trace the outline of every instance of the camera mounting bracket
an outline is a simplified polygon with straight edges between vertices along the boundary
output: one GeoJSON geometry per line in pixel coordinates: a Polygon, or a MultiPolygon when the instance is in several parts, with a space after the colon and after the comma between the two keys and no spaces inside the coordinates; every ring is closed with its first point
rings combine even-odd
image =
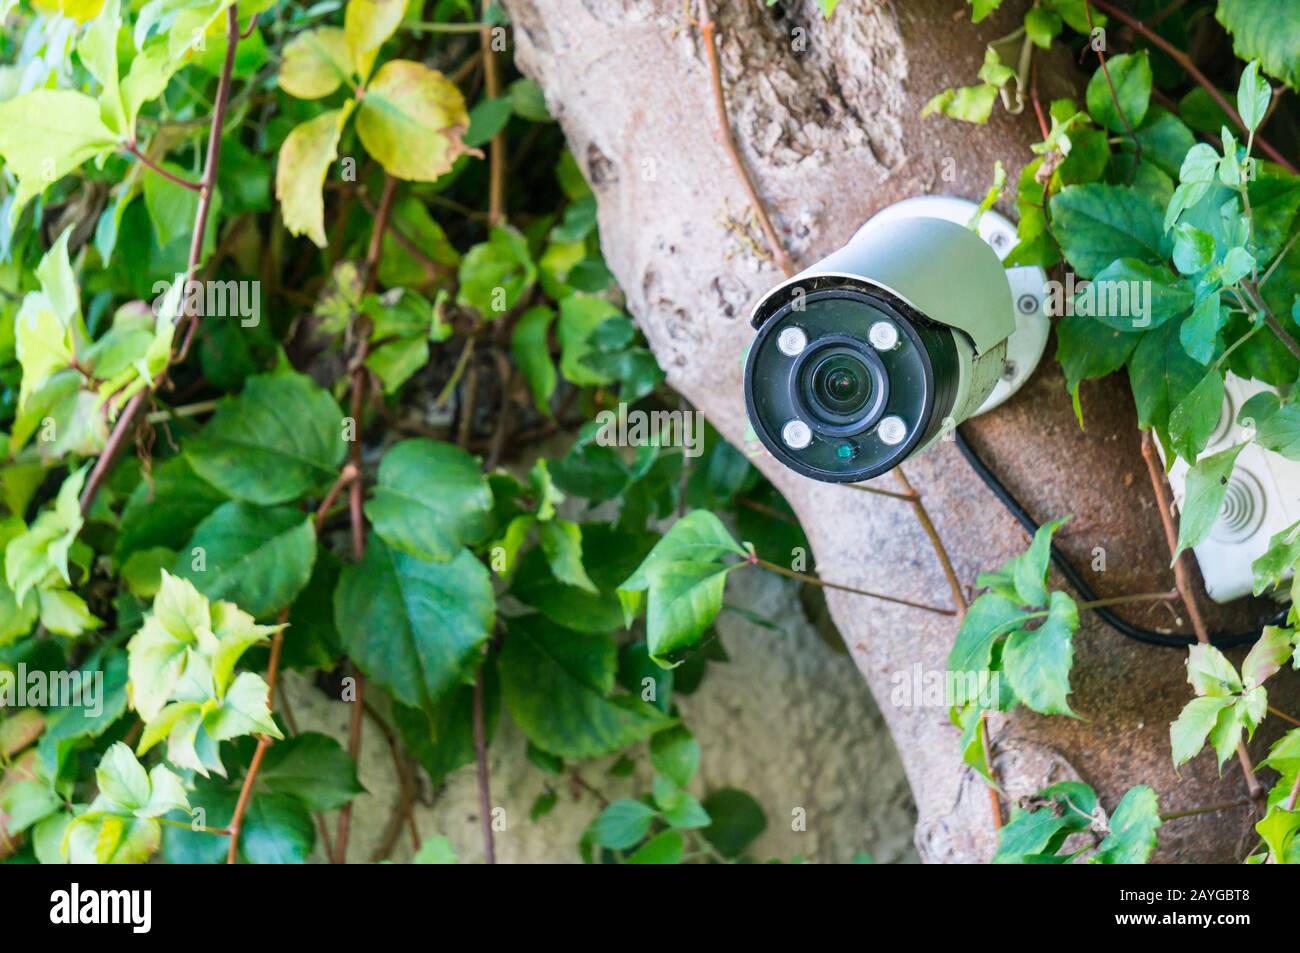
{"type": "MultiPolygon", "coordinates": [[[[1046,346],[1050,325],[1046,312],[1047,296],[1047,275],[1040,266],[1019,266],[1005,269],[1013,304],[1015,330],[1008,339],[1005,370],[993,391],[974,414],[980,414],[996,408],[1018,391],[1038,365],[1046,346]]],[[[879,225],[913,218],[937,218],[966,226],[978,210],[977,204],[962,198],[936,195],[909,198],[886,207],[878,212],[859,229],[858,235],[879,225]]],[[[1018,242],[1016,226],[1003,215],[989,209],[979,220],[978,234],[996,253],[999,259],[1005,259],[1018,242]]]]}

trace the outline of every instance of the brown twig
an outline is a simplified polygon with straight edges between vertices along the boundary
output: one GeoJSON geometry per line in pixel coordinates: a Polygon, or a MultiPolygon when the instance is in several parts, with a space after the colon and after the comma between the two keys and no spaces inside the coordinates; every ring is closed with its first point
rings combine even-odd
{"type": "Polygon", "coordinates": [[[719,137],[747,193],[756,218],[767,241],[775,262],[787,277],[794,275],[794,268],[762,202],[759,197],[754,182],[739,152],[728,116],[719,60],[715,40],[715,24],[712,18],[709,0],[698,0],[699,14],[697,25],[703,37],[709,66],[714,103],[719,125],[719,137]]]}
{"type": "Polygon", "coordinates": [[[1272,714],[1284,721],[1296,726],[1300,726],[1300,719],[1297,719],[1285,712],[1280,710],[1270,704],[1267,708],[1268,713],[1272,714]]]}
{"type": "Polygon", "coordinates": [[[475,678],[473,690],[473,730],[482,834],[484,842],[485,860],[486,864],[496,864],[494,837],[492,823],[488,765],[487,761],[484,704],[484,674],[481,666],[475,678]]]}
{"type": "MultiPolygon", "coordinates": [[[[1239,114],[1222,92],[1199,70],[1189,56],[1170,43],[1135,17],[1103,0],[1090,0],[1098,9],[1126,24],[1168,55],[1198,83],[1202,86],[1238,127],[1243,132],[1247,132],[1246,127],[1239,114]]],[[[1278,150],[1256,133],[1254,141],[1272,160],[1294,175],[1300,173],[1296,166],[1285,158],[1278,150]]]]}
{"type": "MultiPolygon", "coordinates": [[[[358,315],[353,324],[357,331],[357,348],[352,363],[350,407],[354,430],[349,450],[350,464],[356,474],[349,482],[349,508],[353,557],[358,563],[365,555],[364,486],[360,477],[362,470],[360,428],[366,394],[367,376],[364,363],[368,350],[368,324],[358,315]]],[[[397,180],[386,174],[383,190],[373,226],[364,267],[364,289],[368,292],[375,286],[382,247],[382,240],[393,205],[397,180]]],[[[361,750],[365,679],[361,671],[354,671],[355,697],[352,703],[349,737],[349,752],[354,762],[358,762],[361,750]]],[[[340,809],[336,830],[335,863],[346,863],[353,805],[350,801],[340,809]]]]}
{"type": "Polygon", "coordinates": [[[373,705],[366,703],[364,707],[366,713],[380,732],[388,746],[399,785],[399,794],[382,840],[371,856],[372,864],[386,859],[391,855],[404,825],[410,829],[414,849],[418,850],[420,841],[414,815],[414,782],[407,762],[398,743],[396,734],[373,705]]]}
{"type": "Polygon", "coordinates": [[[906,476],[900,464],[893,471],[898,481],[910,498],[914,512],[928,538],[940,564],[952,592],[959,619],[964,617],[967,607],[965,596],[950,557],[920,497],[906,476]]]}
{"type": "Polygon", "coordinates": [[[1180,811],[1161,814],[1159,819],[1164,822],[1178,819],[1250,806],[1254,803],[1250,798],[1233,801],[1180,811]]]}
{"type": "MultiPolygon", "coordinates": [[[[1167,544],[1171,554],[1177,552],[1177,540],[1178,534],[1164,481],[1163,472],[1157,458],[1152,431],[1143,431],[1141,447],[1155,494],[1167,544]]],[[[1184,550],[1174,561],[1175,585],[1186,610],[1199,643],[1208,644],[1210,640],[1207,628],[1195,599],[1187,567],[1187,554],[1184,550]]],[[[1244,742],[1239,742],[1237,749],[1238,759],[1242,767],[1250,797],[1255,800],[1262,798],[1265,793],[1255,774],[1254,768],[1244,742]]]]}
{"type": "Polygon", "coordinates": [[[262,735],[259,740],[241,789],[229,829],[230,837],[226,863],[231,866],[237,862],[238,844],[243,818],[246,812],[251,795],[253,783],[267,749],[271,742],[270,736],[262,735]]]}
{"type": "MultiPolygon", "coordinates": [[[[185,277],[187,281],[194,273],[201,258],[204,234],[215,191],[223,125],[229,98],[239,29],[236,4],[227,10],[227,51],[220,76],[211,122],[206,161],[199,196],[185,277]]],[[[135,425],[136,420],[152,393],[162,386],[169,376],[165,368],[152,385],[136,393],[122,410],[114,427],[88,478],[80,499],[80,507],[83,515],[88,513],[135,425]]],[[[178,333],[188,324],[180,351],[169,358],[169,366],[182,362],[186,357],[199,321],[198,315],[189,315],[185,304],[189,297],[182,295],[182,311],[176,321],[175,329],[178,333]]]]}
{"type": "Polygon", "coordinates": [[[914,494],[894,491],[863,484],[851,484],[842,484],[851,489],[872,494],[879,495],[911,502],[917,498],[914,494]]]}
{"type": "MultiPolygon", "coordinates": [[[[489,223],[493,225],[499,224],[505,220],[507,159],[505,130],[501,129],[491,140],[489,163],[489,223]]],[[[487,22],[490,0],[482,0],[483,22],[480,33],[485,83],[485,94],[490,100],[500,96],[500,76],[498,60],[492,47],[494,26],[487,22]]]]}
{"type": "MultiPolygon", "coordinates": [[[[991,743],[989,734],[988,711],[980,711],[980,732],[981,742],[985,763],[991,775],[996,777],[991,751],[991,743]]],[[[991,811],[994,830],[999,831],[1003,825],[1003,818],[1000,800],[997,787],[993,784],[986,785],[989,794],[991,811]]]]}
{"type": "Polygon", "coordinates": [[[750,557],[748,562],[763,569],[816,586],[850,593],[902,605],[945,616],[953,616],[957,614],[954,610],[916,602],[892,596],[830,582],[808,574],[794,571],[755,556],[750,557]]]}
{"type": "Polygon", "coordinates": [[[201,183],[191,181],[175,174],[158,164],[139,148],[134,140],[129,140],[125,145],[125,150],[150,170],[176,185],[197,192],[201,192],[203,187],[201,183]]]}

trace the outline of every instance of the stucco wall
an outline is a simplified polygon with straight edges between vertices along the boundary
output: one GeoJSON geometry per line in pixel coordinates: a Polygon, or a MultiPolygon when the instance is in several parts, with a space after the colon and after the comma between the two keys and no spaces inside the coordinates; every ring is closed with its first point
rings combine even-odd
{"type": "MultiPolygon", "coordinates": [[[[704,752],[695,790],[698,795],[718,787],[737,786],[754,795],[765,809],[769,825],[753,852],[759,859],[801,857],[814,861],[846,861],[862,850],[881,862],[915,861],[912,837],[916,813],[898,756],[865,683],[849,657],[830,648],[809,622],[799,602],[797,584],[748,568],[732,576],[726,601],[770,618],[782,631],[768,630],[724,611],[717,624],[732,661],[712,666],[698,692],[677,699],[704,752]],[[806,831],[792,831],[792,811],[804,808],[806,831]]],[[[599,809],[593,797],[562,784],[557,808],[534,824],[528,818],[528,809],[548,778],[525,760],[523,736],[505,715],[490,751],[492,805],[505,807],[507,829],[495,835],[498,862],[577,862],[577,839],[599,809]]],[[[350,858],[355,862],[369,859],[389,820],[398,787],[390,753],[382,737],[367,720],[359,773],[368,792],[355,802],[350,858]]],[[[465,863],[483,859],[475,775],[471,766],[454,774],[429,806],[416,805],[420,833],[442,832],[450,839],[465,863]]],[[[300,730],[322,731],[346,740],[349,706],[334,700],[291,672],[285,683],[300,730]]],[[[616,779],[605,773],[612,757],[583,767],[583,777],[610,798],[639,794],[649,788],[649,760],[641,753],[635,777],[616,779]]],[[[406,862],[413,852],[405,832],[391,857],[406,862]]]]}

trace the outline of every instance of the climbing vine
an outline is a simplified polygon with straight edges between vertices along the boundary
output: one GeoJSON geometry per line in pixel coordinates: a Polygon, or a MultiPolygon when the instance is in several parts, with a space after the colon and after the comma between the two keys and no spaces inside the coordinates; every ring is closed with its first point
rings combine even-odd
{"type": "MultiPolygon", "coordinates": [[[[1198,637],[1186,660],[1193,695],[1169,731],[1175,768],[1210,746],[1220,767],[1236,753],[1246,776],[1247,803],[1260,812],[1250,862],[1291,863],[1300,859],[1297,762],[1300,728],[1280,737],[1262,764],[1279,775],[1267,792],[1259,782],[1244,743],[1270,712],[1294,721],[1268,704],[1266,681],[1296,659],[1300,522],[1278,533],[1253,565],[1255,594],[1291,591],[1287,626],[1266,626],[1238,670],[1209,640],[1182,569],[1185,551],[1207,539],[1219,514],[1236,460],[1250,446],[1299,460],[1297,386],[1300,381],[1300,182],[1295,165],[1265,138],[1270,126],[1284,128],[1277,108],[1297,88],[1297,50],[1265,22],[1296,22],[1296,4],[1138,4],[1147,19],[1097,0],[1037,0],[1014,32],[988,45],[977,85],[941,91],[922,110],[969,122],[986,123],[999,100],[1013,113],[1031,104],[1043,134],[1015,189],[1020,238],[1005,264],[1061,267],[1070,273],[1068,298],[1055,302],[1056,353],[1082,427],[1081,383],[1126,369],[1169,534],[1178,587],[1198,637]],[[1211,14],[1231,37],[1239,63],[1234,104],[1179,47],[1211,14]],[[1037,92],[1037,59],[1058,42],[1096,61],[1082,105],[1068,98],[1042,104],[1037,92]],[[1206,453],[1219,426],[1228,374],[1252,383],[1255,394],[1238,411],[1248,439],[1206,453]],[[1187,487],[1175,536],[1151,441],[1158,441],[1168,467],[1184,460],[1187,487]]],[[[964,699],[953,711],[966,761],[996,786],[996,779],[977,734],[981,712],[1023,705],[1046,715],[1068,715],[1073,636],[1084,604],[1045,586],[1051,536],[1062,520],[1042,526],[1028,551],[977,582],[988,591],[971,604],[951,653],[950,669],[1001,673],[1003,691],[995,700],[964,699]]],[[[1133,788],[1108,819],[1090,788],[1071,782],[1046,788],[1017,807],[1000,836],[999,861],[1081,856],[1101,836],[1093,862],[1145,861],[1154,847],[1161,820],[1156,794],[1145,786],[1133,788]]],[[[971,0],[976,23],[1000,7],[1000,0],[971,0]]]]}

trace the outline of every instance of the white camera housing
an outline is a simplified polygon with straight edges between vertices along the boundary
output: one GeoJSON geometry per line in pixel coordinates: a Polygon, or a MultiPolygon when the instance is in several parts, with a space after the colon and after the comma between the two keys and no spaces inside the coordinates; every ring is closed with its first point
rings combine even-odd
{"type": "Polygon", "coordinates": [[[845,246],[768,292],[755,306],[751,321],[758,332],[745,364],[746,405],[754,431],[772,454],[799,473],[828,482],[854,482],[873,478],[926,447],[965,420],[1002,402],[1018,389],[1041,358],[1048,332],[1044,295],[1046,276],[1040,267],[1004,269],[1000,260],[1016,243],[1015,227],[998,213],[984,212],[977,233],[967,226],[977,210],[972,202],[948,197],[920,197],[892,205],[864,224],[845,246]]]}

